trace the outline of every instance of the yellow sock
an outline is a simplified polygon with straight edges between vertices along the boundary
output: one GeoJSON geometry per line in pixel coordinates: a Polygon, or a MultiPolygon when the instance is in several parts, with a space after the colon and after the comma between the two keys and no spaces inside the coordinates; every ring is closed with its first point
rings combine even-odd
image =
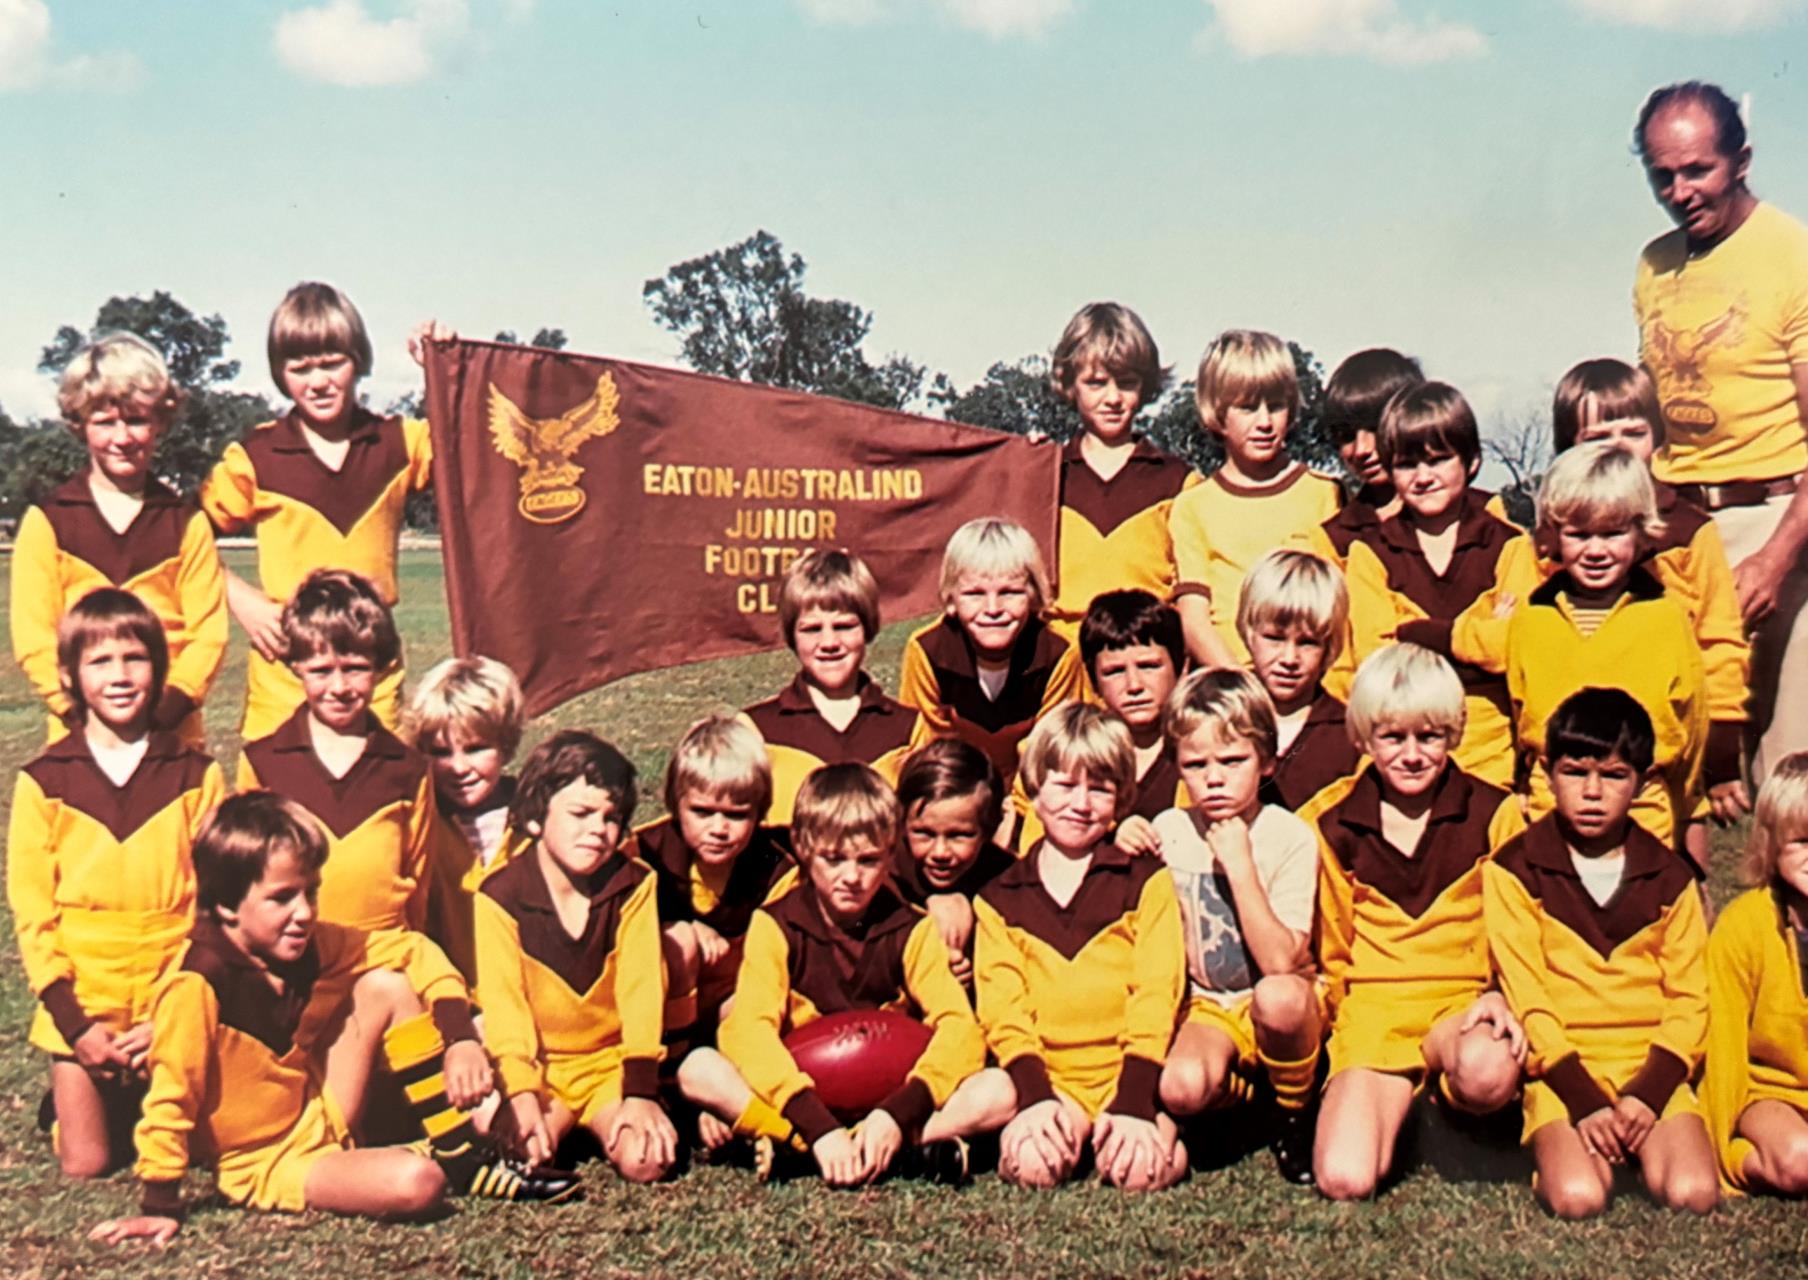
{"type": "Polygon", "coordinates": [[[801,1153],[807,1152],[808,1148],[790,1122],[775,1108],[757,1096],[752,1096],[732,1126],[735,1133],[749,1137],[768,1137],[801,1153]]]}
{"type": "Polygon", "coordinates": [[[1277,1104],[1281,1109],[1297,1111],[1307,1108],[1313,1099],[1319,1054],[1316,1050],[1306,1057],[1295,1061],[1282,1061],[1258,1050],[1258,1056],[1274,1091],[1277,1104]]]}

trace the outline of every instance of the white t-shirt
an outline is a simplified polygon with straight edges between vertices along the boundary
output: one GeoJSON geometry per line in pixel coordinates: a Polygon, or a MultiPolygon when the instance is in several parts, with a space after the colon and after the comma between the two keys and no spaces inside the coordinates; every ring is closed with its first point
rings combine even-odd
{"type": "Polygon", "coordinates": [[[976,676],[981,689],[988,701],[996,701],[1002,692],[1010,676],[1010,666],[994,667],[976,663],[976,676]]]}
{"type": "MultiPolygon", "coordinates": [[[[1245,946],[1229,883],[1217,869],[1217,859],[1189,811],[1175,808],[1158,815],[1153,826],[1162,843],[1162,856],[1172,873],[1182,914],[1191,992],[1230,1006],[1247,996],[1262,974],[1245,946]]],[[[1289,928],[1308,934],[1313,926],[1319,861],[1318,841],[1311,827],[1296,815],[1275,805],[1264,806],[1250,825],[1250,841],[1257,879],[1278,919],[1289,928]]]]}
{"type": "Polygon", "coordinates": [[[88,744],[90,752],[98,766],[116,787],[123,788],[133,776],[146,755],[149,740],[147,735],[134,742],[115,747],[101,747],[90,740],[88,744]]]}
{"type": "Polygon", "coordinates": [[[488,808],[471,815],[457,814],[455,820],[483,866],[488,867],[498,854],[506,831],[509,811],[506,805],[488,808]]]}
{"type": "Polygon", "coordinates": [[[1625,853],[1623,848],[1611,854],[1595,857],[1585,857],[1571,851],[1572,863],[1586,891],[1598,906],[1604,906],[1617,890],[1622,880],[1625,864],[1625,853]]]}
{"type": "Polygon", "coordinates": [[[1277,730],[1277,755],[1283,754],[1293,746],[1310,715],[1313,704],[1309,703],[1285,715],[1277,714],[1276,718],[1277,730]]]}

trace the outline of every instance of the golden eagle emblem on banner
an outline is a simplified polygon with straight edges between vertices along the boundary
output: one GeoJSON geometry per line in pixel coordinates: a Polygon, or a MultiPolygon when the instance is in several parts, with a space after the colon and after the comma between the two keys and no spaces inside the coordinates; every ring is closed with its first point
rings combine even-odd
{"type": "Polygon", "coordinates": [[[540,524],[557,523],[575,517],[586,503],[586,495],[577,483],[584,469],[571,460],[577,449],[589,440],[608,435],[618,427],[619,394],[611,375],[605,371],[598,379],[592,396],[556,418],[532,419],[491,382],[488,400],[488,425],[497,453],[521,467],[519,511],[524,518],[540,524]]]}

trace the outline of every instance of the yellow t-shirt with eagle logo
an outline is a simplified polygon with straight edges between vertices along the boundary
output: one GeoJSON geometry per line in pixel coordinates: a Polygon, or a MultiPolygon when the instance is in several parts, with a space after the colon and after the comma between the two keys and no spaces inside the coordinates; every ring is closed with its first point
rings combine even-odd
{"type": "Polygon", "coordinates": [[[1691,259],[1681,229],[1650,242],[1641,257],[1634,289],[1634,307],[1641,334],[1641,358],[1655,377],[1667,424],[1667,438],[1653,465],[1658,478],[1667,482],[1708,484],[1781,478],[1808,469],[1808,447],[1791,367],[1808,363],[1808,228],[1769,204],[1760,203],[1741,227],[1707,253],[1691,259]]]}

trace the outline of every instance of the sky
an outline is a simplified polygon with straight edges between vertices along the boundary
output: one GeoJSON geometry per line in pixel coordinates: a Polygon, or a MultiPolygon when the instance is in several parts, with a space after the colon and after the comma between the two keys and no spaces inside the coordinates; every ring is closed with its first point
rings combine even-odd
{"type": "Polygon", "coordinates": [[[230,4],[0,0],[0,404],[16,419],[54,411],[38,352],[64,322],[86,328],[108,296],[166,289],[196,312],[226,317],[246,388],[270,392],[259,341],[273,306],[295,281],[326,278],[355,298],[378,344],[369,398],[380,406],[416,382],[402,339],[428,315],[475,336],[558,325],[579,351],[676,364],[677,343],[644,308],[641,286],[675,264],[767,229],[808,262],[807,290],[870,309],[869,357],[902,353],[969,386],[994,362],[1047,352],[1079,305],[1110,297],[1137,309],[1182,377],[1222,328],[1264,327],[1301,342],[1327,365],[1366,345],[1396,345],[1469,394],[1486,429],[1544,409],[1554,380],[1576,359],[1636,350],[1629,295],[1638,248],[1668,227],[1628,147],[1637,105],[1654,85],[1702,77],[1749,98],[1755,192],[1808,219],[1808,0],[235,0],[230,4]]]}

